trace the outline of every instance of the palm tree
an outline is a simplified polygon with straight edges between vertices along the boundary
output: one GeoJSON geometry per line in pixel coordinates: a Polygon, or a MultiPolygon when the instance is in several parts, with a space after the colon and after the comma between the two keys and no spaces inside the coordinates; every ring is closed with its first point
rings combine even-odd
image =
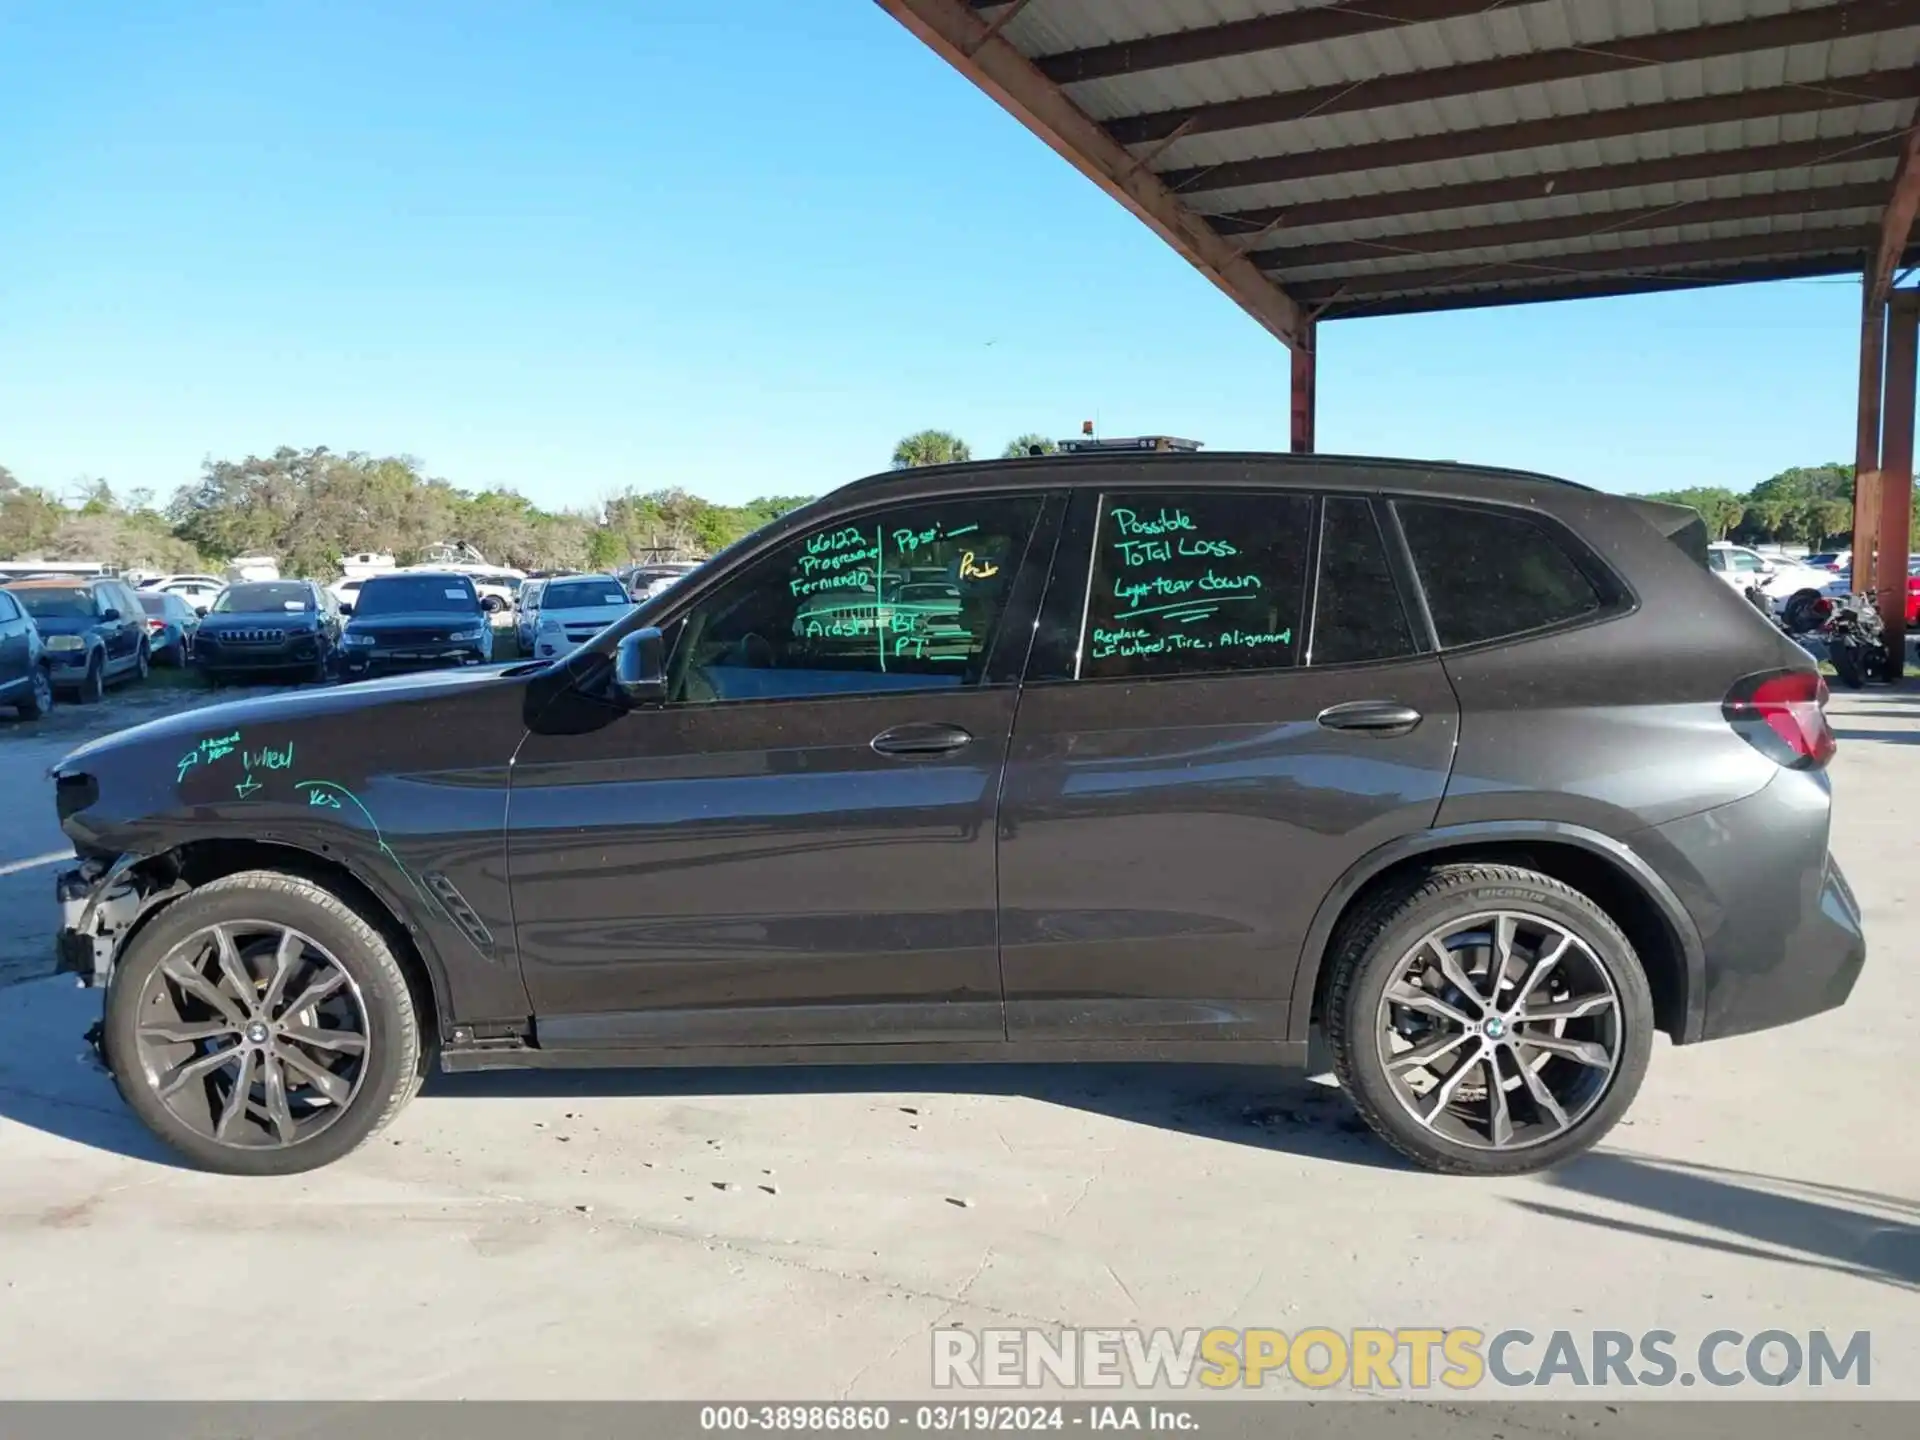
{"type": "Polygon", "coordinates": [[[1052,454],[1057,452],[1058,447],[1055,441],[1041,434],[1029,432],[1016,437],[1010,441],[1002,453],[1002,459],[1021,458],[1037,452],[1041,454],[1052,454]]]}
{"type": "Polygon", "coordinates": [[[971,457],[970,449],[964,441],[949,432],[929,429],[905,437],[898,442],[892,456],[892,468],[903,468],[968,461],[971,457]]]}

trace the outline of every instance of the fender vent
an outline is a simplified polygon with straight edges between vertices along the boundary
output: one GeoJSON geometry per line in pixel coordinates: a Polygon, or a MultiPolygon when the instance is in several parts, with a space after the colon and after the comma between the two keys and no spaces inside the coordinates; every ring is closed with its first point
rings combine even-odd
{"type": "Polygon", "coordinates": [[[494,944],[493,937],[478,915],[448,877],[438,872],[427,872],[424,877],[428,887],[457,927],[478,947],[484,951],[492,951],[494,944]]]}

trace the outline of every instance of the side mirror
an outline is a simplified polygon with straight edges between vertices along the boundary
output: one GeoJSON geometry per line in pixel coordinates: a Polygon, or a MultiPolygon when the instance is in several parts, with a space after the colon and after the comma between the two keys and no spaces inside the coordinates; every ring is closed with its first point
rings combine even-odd
{"type": "Polygon", "coordinates": [[[203,619],[208,613],[208,607],[204,606],[194,606],[195,615],[203,619]]]}
{"type": "Polygon", "coordinates": [[[616,650],[612,683],[615,693],[627,706],[634,707],[665,702],[667,688],[664,664],[664,645],[661,630],[648,626],[628,634],[622,638],[616,650]]]}
{"type": "Polygon", "coordinates": [[[110,607],[101,612],[101,617],[102,621],[110,623],[119,621],[122,618],[120,610],[110,607]]]}
{"type": "Polygon", "coordinates": [[[344,616],[351,616],[354,612],[354,605],[350,602],[341,601],[338,606],[339,613],[344,616]]]}

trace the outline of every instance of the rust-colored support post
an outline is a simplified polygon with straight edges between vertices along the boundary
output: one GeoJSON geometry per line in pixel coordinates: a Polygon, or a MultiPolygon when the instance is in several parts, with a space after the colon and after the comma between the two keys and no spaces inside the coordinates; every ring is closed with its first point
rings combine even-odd
{"type": "Polygon", "coordinates": [[[1892,674],[1902,674],[1905,652],[1905,609],[1915,445],[1916,383],[1920,373],[1920,290],[1895,290],[1887,305],[1886,380],[1884,394],[1879,496],[1878,559],[1875,574],[1878,601],[1890,651],[1899,663],[1892,674]]]}
{"type": "Polygon", "coordinates": [[[1886,306],[1872,297],[1872,274],[1866,276],[1861,326],[1851,573],[1852,589],[1858,594],[1873,585],[1875,538],[1879,521],[1882,408],[1886,306]]]}
{"type": "Polygon", "coordinates": [[[1306,322],[1302,336],[1291,346],[1291,453],[1310,454],[1315,451],[1315,430],[1317,359],[1317,327],[1311,322],[1306,322]]]}

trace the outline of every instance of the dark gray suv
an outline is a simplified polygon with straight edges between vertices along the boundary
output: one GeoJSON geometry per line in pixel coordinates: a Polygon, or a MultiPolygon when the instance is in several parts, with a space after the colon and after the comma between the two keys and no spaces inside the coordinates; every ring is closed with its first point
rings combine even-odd
{"type": "Polygon", "coordinates": [[[102,1047],[131,1105],[155,1131],[208,1168],[271,1174],[321,1165],[358,1145],[412,1095],[425,1068],[950,1060],[1176,1060],[1303,1064],[1317,1022],[1352,1101],[1384,1139],[1432,1169],[1503,1174],[1549,1165],[1596,1142],[1634,1099],[1658,1030],[1685,1044],[1784,1023],[1842,1003],[1864,960],[1858,908],[1828,851],[1831,735],[1813,662],[1707,570],[1699,517],[1531,475],[1385,461],[1174,454],[1040,458],[877,475],[789,514],[560,658],[230,704],[151,724],[78,750],[57,767],[59,812],[81,862],[60,879],[62,965],[106,989],[102,1047]]]}

